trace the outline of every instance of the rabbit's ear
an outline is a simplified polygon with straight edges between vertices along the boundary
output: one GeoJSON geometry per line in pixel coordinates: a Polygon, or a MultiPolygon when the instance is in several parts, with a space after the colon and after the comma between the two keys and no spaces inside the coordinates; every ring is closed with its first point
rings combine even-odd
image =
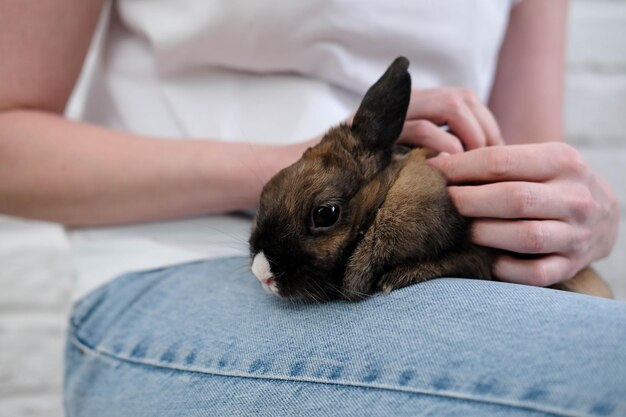
{"type": "Polygon", "coordinates": [[[399,57],[394,61],[383,75],[366,93],[353,119],[352,130],[357,136],[365,147],[372,151],[391,150],[392,145],[400,136],[405,120],[411,93],[411,78],[408,72],[409,61],[403,57],[399,57]]]}

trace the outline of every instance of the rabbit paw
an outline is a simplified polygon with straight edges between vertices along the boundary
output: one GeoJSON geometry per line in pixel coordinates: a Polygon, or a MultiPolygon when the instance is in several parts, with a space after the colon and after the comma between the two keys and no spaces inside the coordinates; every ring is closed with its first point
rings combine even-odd
{"type": "Polygon", "coordinates": [[[381,287],[383,293],[387,294],[391,292],[394,288],[392,284],[390,283],[383,283],[381,287]]]}

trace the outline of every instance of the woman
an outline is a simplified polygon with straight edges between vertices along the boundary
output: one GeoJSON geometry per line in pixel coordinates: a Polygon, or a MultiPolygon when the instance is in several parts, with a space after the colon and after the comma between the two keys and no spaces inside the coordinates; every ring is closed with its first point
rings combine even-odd
{"type": "Polygon", "coordinates": [[[531,287],[461,280],[438,280],[359,303],[292,308],[265,297],[247,273],[237,272],[245,260],[225,257],[242,253],[248,220],[219,214],[254,207],[264,181],[297,158],[328,127],[348,117],[367,87],[397,54],[411,58],[415,88],[401,141],[429,146],[449,154],[431,160],[451,181],[450,194],[462,214],[474,218],[474,242],[511,252],[497,261],[493,273],[503,281],[543,286],[565,280],[587,264],[608,254],[614,244],[618,218],[617,203],[608,185],[591,170],[574,149],[562,143],[562,87],[566,1],[451,1],[434,5],[423,2],[373,4],[304,2],[299,4],[225,2],[217,4],[190,1],[116,2],[110,16],[100,64],[87,100],[86,124],[66,120],[60,115],[77,78],[102,2],[66,0],[48,5],[3,4],[0,9],[4,28],[0,91],[0,209],[5,213],[54,221],[82,229],[71,232],[82,299],[74,311],[68,351],[66,403],[69,415],[280,415],[391,414],[434,413],[525,415],[588,413],[618,415],[624,411],[624,355],[614,344],[626,337],[620,324],[626,314],[622,304],[531,287]],[[205,215],[212,216],[166,223],[162,220],[205,215]],[[454,136],[437,127],[446,124],[455,132],[454,136]],[[147,270],[109,281],[122,273],[147,270]],[[118,226],[159,221],[148,225],[118,226]]]}

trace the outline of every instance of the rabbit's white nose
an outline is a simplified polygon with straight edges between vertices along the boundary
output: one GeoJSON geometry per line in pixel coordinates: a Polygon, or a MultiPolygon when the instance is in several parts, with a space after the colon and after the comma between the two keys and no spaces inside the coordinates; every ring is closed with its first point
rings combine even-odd
{"type": "Polygon", "coordinates": [[[262,250],[254,258],[252,264],[251,269],[253,273],[262,284],[264,289],[272,293],[277,294],[278,290],[273,274],[271,271],[269,263],[262,250]]]}

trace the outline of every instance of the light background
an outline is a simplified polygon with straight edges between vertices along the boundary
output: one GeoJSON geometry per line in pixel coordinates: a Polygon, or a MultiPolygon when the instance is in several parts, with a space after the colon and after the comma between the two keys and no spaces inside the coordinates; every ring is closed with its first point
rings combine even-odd
{"type": "MultiPolygon", "coordinates": [[[[63,338],[67,314],[69,308],[72,279],[69,273],[68,250],[61,228],[55,225],[24,221],[0,216],[0,299],[0,417],[62,416],[61,399],[63,338]],[[45,270],[33,269],[33,265],[50,265],[45,270]]],[[[566,117],[568,141],[580,149],[589,162],[609,179],[620,199],[622,219],[626,218],[626,0],[573,0],[571,9],[567,72],[566,117]]],[[[623,220],[617,247],[612,256],[596,264],[597,269],[609,280],[619,299],[626,300],[626,228],[623,220]]],[[[75,113],[80,103],[74,103],[70,110],[75,113]]]]}

